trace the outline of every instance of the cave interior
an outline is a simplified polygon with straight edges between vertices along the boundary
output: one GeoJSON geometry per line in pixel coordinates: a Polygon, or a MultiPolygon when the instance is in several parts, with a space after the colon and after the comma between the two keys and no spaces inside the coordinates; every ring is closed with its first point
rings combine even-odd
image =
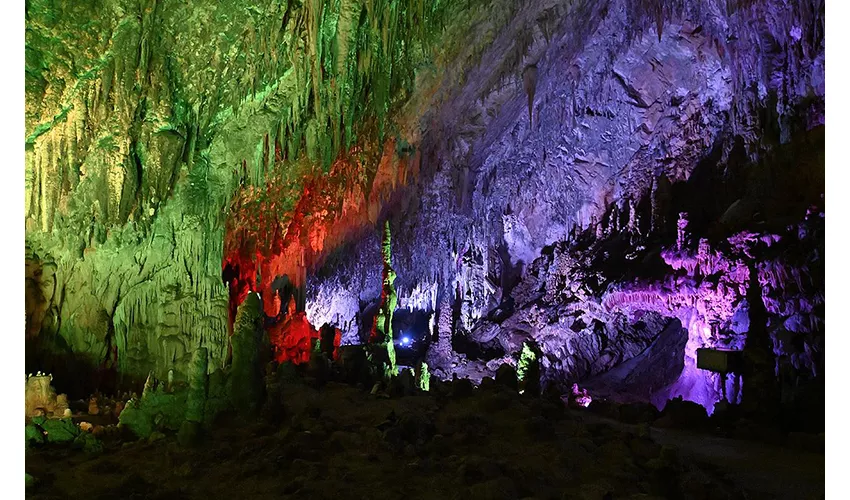
{"type": "Polygon", "coordinates": [[[302,498],[822,498],[824,490],[825,393],[825,52],[823,0],[304,0],[83,0],[25,2],[25,243],[26,498],[243,498],[258,496],[302,498]]]}

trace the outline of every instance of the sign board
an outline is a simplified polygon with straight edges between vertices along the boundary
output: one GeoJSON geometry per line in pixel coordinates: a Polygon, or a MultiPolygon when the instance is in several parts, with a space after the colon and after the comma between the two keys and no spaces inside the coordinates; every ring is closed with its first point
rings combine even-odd
{"type": "Polygon", "coordinates": [[[697,368],[719,373],[740,373],[743,366],[743,351],[705,348],[701,348],[697,350],[697,368]]]}

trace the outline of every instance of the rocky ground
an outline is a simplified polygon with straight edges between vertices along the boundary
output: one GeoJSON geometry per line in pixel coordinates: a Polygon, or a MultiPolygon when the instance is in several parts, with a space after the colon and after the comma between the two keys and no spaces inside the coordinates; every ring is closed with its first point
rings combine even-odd
{"type": "Polygon", "coordinates": [[[621,418],[612,419],[610,409],[595,404],[588,408],[567,408],[559,398],[535,398],[519,395],[512,389],[487,381],[477,390],[464,380],[449,384],[433,383],[429,393],[399,397],[372,395],[361,387],[332,383],[319,388],[295,379],[282,390],[283,405],[255,420],[226,415],[193,447],[180,446],[176,436],[155,433],[150,440],[136,441],[125,434],[103,437],[103,449],[90,454],[64,444],[27,450],[26,471],[35,479],[26,496],[35,499],[71,498],[182,499],[238,498],[367,498],[371,499],[438,498],[488,499],[493,498],[694,498],[699,499],[822,498],[824,494],[824,457],[821,449],[805,451],[799,446],[767,444],[675,428],[677,419],[662,415],[654,425],[625,423],[648,419],[621,409],[621,418]]]}

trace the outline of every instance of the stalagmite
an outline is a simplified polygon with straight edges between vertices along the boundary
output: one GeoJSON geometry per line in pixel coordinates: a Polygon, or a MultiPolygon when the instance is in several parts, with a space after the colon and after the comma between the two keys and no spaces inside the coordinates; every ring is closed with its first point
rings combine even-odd
{"type": "Polygon", "coordinates": [[[383,262],[381,302],[370,334],[369,359],[375,371],[375,376],[383,379],[386,384],[391,378],[397,375],[396,356],[392,328],[392,320],[397,304],[397,295],[393,284],[397,276],[392,266],[391,234],[389,220],[384,225],[382,245],[382,256],[383,262]]]}
{"type": "Polygon", "coordinates": [[[523,343],[516,371],[520,392],[529,395],[539,395],[540,391],[540,378],[541,374],[540,367],[540,352],[538,347],[533,342],[527,341],[523,343]]]}
{"type": "Polygon", "coordinates": [[[229,384],[231,401],[238,411],[249,414],[258,412],[263,396],[263,372],[261,363],[262,337],[262,308],[259,296],[255,293],[250,293],[239,307],[231,341],[233,348],[233,359],[230,372],[229,384]]]}
{"type": "Polygon", "coordinates": [[[206,347],[198,347],[193,353],[191,369],[189,376],[189,390],[187,401],[186,420],[193,422],[200,423],[204,422],[204,408],[206,403],[207,391],[208,351],[206,347]]]}

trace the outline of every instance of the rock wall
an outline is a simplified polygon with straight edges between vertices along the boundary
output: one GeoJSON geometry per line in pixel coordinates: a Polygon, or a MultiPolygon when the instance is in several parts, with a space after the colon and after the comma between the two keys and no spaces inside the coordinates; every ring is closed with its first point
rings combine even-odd
{"type": "MultiPolygon", "coordinates": [[[[431,47],[447,16],[466,5],[351,0],[295,2],[273,0],[255,4],[213,1],[188,3],[165,0],[118,0],[67,3],[39,0],[27,3],[26,76],[26,135],[27,315],[28,366],[54,366],[59,385],[71,377],[70,363],[141,380],[150,369],[162,378],[172,367],[183,377],[195,348],[208,347],[210,371],[226,362],[230,293],[222,278],[226,221],[235,192],[266,185],[266,177],[285,176],[298,194],[306,172],[321,178],[339,152],[393,135],[388,118],[404,101],[414,86],[415,68],[437,56],[431,47]]],[[[278,204],[291,208],[299,198],[283,195],[278,204]]]]}
{"type": "MultiPolygon", "coordinates": [[[[674,317],[689,331],[684,356],[687,368],[678,385],[667,389],[711,407],[720,392],[716,379],[694,368],[696,347],[711,346],[704,329],[718,329],[718,339],[731,342],[729,328],[743,302],[744,289],[729,295],[728,279],[738,284],[731,269],[704,270],[693,286],[711,288],[712,293],[693,292],[676,311],[652,305],[655,283],[669,282],[675,288],[711,245],[729,238],[748,238],[737,232],[749,228],[754,238],[770,238],[765,228],[781,230],[784,251],[798,251],[822,263],[818,238],[799,240],[794,235],[812,203],[823,207],[823,5],[819,2],[626,2],[524,3],[481,55],[440,97],[440,103],[422,119],[420,178],[398,203],[385,209],[398,241],[393,248],[401,304],[414,290],[437,289],[437,299],[418,307],[429,310],[446,297],[461,310],[456,334],[480,343],[498,341],[506,356],[515,362],[524,338],[533,337],[547,347],[544,369],[552,381],[565,382],[599,373],[643,351],[674,317]],[[689,212],[691,239],[683,249],[691,265],[664,251],[676,253],[679,212],[689,212]],[[623,314],[623,302],[640,315],[623,314]],[[533,65],[535,79],[522,77],[533,65]],[[646,311],[660,315],[641,320],[646,311]],[[629,296],[617,290],[632,286],[629,296]]],[[[378,295],[370,285],[379,246],[372,235],[346,251],[352,258],[336,261],[308,279],[307,311],[318,322],[333,318],[355,330],[360,308],[330,299],[359,289],[362,303],[378,295]]],[[[785,280],[778,295],[802,293],[810,305],[822,301],[822,269],[805,269],[806,291],[785,280]]],[[[814,352],[820,317],[802,330],[814,352]]],[[[769,269],[771,257],[762,254],[745,258],[769,269]]],[[[795,315],[787,311],[771,320],[778,324],[795,315]]],[[[454,362],[454,370],[472,373],[475,368],[454,362]]],[[[801,267],[778,265],[797,275],[801,267]]]]}

